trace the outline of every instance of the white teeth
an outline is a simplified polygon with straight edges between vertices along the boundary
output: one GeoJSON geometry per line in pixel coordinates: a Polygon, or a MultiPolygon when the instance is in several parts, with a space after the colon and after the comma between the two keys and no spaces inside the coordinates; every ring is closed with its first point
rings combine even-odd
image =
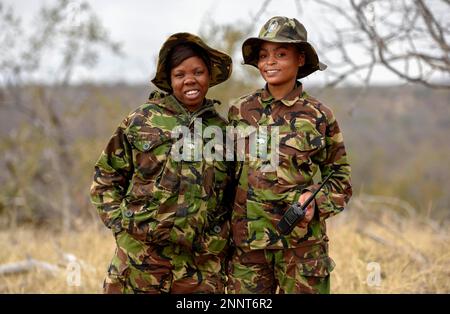
{"type": "Polygon", "coordinates": [[[266,72],[269,74],[273,74],[279,71],[277,70],[267,70],[266,72]]]}
{"type": "Polygon", "coordinates": [[[197,90],[190,90],[189,92],[188,90],[185,94],[190,96],[193,95],[194,95],[200,91],[197,90]]]}

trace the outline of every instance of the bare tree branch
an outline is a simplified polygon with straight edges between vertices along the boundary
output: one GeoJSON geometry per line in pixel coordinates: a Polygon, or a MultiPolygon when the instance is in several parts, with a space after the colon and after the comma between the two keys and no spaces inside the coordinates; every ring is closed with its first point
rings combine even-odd
{"type": "Polygon", "coordinates": [[[364,83],[369,84],[375,68],[384,68],[403,80],[433,88],[450,88],[450,51],[448,42],[450,33],[446,18],[439,15],[442,8],[448,8],[450,3],[446,0],[434,1],[434,7],[422,0],[404,1],[370,0],[350,0],[346,2],[337,4],[329,0],[317,0],[313,2],[325,8],[324,12],[331,13],[343,19],[341,23],[337,23],[328,16],[329,28],[333,30],[332,36],[323,39],[321,44],[326,47],[325,51],[324,60],[331,65],[327,74],[333,77],[330,84],[334,85],[361,72],[365,73],[364,83]],[[356,51],[365,56],[366,60],[362,61],[353,58],[356,51]],[[339,52],[339,58],[327,58],[328,54],[335,56],[335,52],[339,52]],[[335,70],[331,71],[334,66],[335,70]]]}
{"type": "MultiPolygon", "coordinates": [[[[5,152],[5,162],[10,175],[8,183],[13,194],[26,200],[23,207],[36,216],[57,212],[58,216],[53,218],[61,218],[61,226],[66,230],[71,227],[71,218],[78,209],[71,195],[71,182],[69,178],[73,177],[73,167],[75,163],[72,146],[68,137],[67,122],[60,106],[57,88],[69,84],[77,68],[82,67],[91,67],[95,64],[100,48],[105,48],[113,53],[120,54],[119,45],[112,41],[96,15],[86,3],[80,1],[77,13],[84,18],[72,24],[66,12],[71,1],[60,0],[50,6],[44,6],[36,18],[32,33],[24,33],[19,20],[11,9],[6,9],[0,3],[0,26],[2,30],[0,37],[0,46],[12,48],[0,50],[0,73],[1,93],[0,106],[7,107],[16,114],[23,114],[31,123],[22,123],[16,128],[23,131],[13,130],[4,141],[7,145],[5,152]],[[33,78],[41,73],[49,65],[48,58],[55,58],[51,71],[55,73],[49,87],[33,83],[33,78]],[[35,149],[39,151],[32,156],[23,153],[24,146],[37,141],[35,149]],[[51,195],[41,195],[44,185],[51,195]],[[22,165],[28,162],[33,165],[33,169],[28,169],[22,165]],[[44,176],[52,178],[49,180],[41,180],[44,176]]],[[[11,210],[15,211],[20,206],[15,204],[11,210]]]]}

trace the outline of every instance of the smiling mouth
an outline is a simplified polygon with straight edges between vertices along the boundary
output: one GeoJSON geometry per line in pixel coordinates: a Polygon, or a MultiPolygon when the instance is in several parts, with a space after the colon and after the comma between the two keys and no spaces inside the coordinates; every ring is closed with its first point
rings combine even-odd
{"type": "Polygon", "coordinates": [[[279,72],[281,71],[277,69],[272,69],[270,70],[265,70],[264,72],[269,76],[275,75],[279,72]]]}
{"type": "Polygon", "coordinates": [[[185,97],[189,99],[193,99],[197,98],[200,94],[200,90],[196,89],[192,90],[189,90],[185,92],[184,93],[185,97]]]}

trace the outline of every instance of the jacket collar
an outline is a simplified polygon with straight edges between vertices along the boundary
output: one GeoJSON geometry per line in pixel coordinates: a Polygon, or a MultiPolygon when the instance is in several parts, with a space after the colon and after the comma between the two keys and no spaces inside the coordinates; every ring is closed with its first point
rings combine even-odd
{"type": "MultiPolygon", "coordinates": [[[[281,103],[289,107],[293,105],[301,98],[302,98],[303,92],[303,87],[301,82],[297,81],[295,86],[293,90],[286,95],[286,96],[279,100],[281,103]]],[[[270,93],[268,89],[267,82],[265,86],[262,90],[261,95],[261,99],[263,103],[271,103],[275,100],[274,98],[270,93]]]]}
{"type": "Polygon", "coordinates": [[[156,94],[152,94],[150,100],[149,98],[149,103],[152,103],[173,113],[177,115],[198,116],[208,111],[214,110],[214,101],[209,99],[205,98],[203,103],[201,107],[195,112],[191,112],[184,107],[176,98],[173,94],[166,95],[161,93],[156,94]]]}

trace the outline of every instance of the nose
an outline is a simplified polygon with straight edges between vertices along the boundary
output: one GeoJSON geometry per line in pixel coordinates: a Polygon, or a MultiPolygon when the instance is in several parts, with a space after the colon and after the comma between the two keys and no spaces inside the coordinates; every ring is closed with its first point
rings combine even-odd
{"type": "Polygon", "coordinates": [[[268,65],[272,65],[276,63],[276,59],[274,55],[272,54],[270,54],[267,59],[267,63],[268,65]]]}
{"type": "Polygon", "coordinates": [[[188,75],[190,76],[187,76],[184,82],[185,85],[192,85],[196,83],[195,77],[192,75],[188,75]]]}

